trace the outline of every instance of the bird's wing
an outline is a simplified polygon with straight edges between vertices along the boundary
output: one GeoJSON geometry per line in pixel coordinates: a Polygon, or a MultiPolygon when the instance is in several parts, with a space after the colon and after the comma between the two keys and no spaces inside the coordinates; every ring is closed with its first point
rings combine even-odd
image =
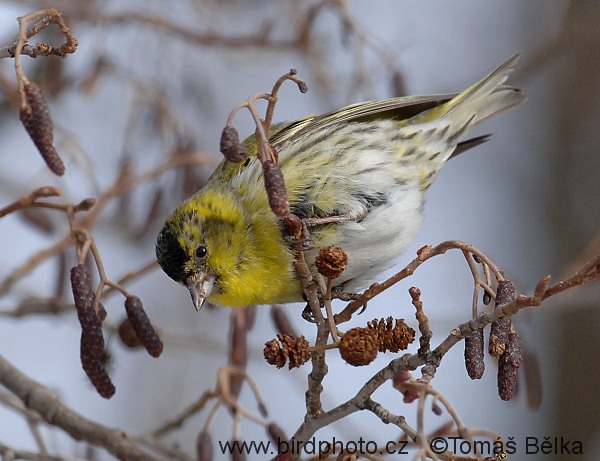
{"type": "Polygon", "coordinates": [[[388,119],[403,120],[408,119],[422,112],[438,106],[452,99],[457,94],[444,94],[442,95],[414,96],[401,97],[380,101],[371,101],[353,104],[332,112],[318,116],[312,115],[286,125],[280,125],[274,126],[274,132],[271,136],[272,144],[279,145],[295,137],[319,130],[332,124],[340,123],[367,122],[380,119],[388,119]]]}

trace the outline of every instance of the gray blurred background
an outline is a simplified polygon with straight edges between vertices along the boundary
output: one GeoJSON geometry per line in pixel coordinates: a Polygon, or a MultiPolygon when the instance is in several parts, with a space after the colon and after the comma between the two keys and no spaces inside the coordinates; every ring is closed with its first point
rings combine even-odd
{"type": "MultiPolygon", "coordinates": [[[[428,94],[461,91],[517,52],[523,52],[521,63],[508,82],[523,89],[529,99],[522,106],[479,127],[477,134],[493,132],[490,142],[449,162],[429,192],[424,227],[399,264],[408,263],[418,247],[456,238],[476,245],[504,269],[520,291],[530,294],[539,278],[549,273],[556,279],[568,275],[600,249],[600,152],[597,142],[600,119],[600,3],[593,1],[506,0],[502,2],[364,1],[329,2],[321,8],[305,39],[297,40],[313,1],[73,1],[4,1],[0,3],[0,43],[10,44],[17,35],[17,17],[44,5],[59,9],[80,43],[77,52],[67,58],[23,58],[26,75],[43,87],[55,124],[56,145],[67,165],[67,175],[57,180],[46,169],[18,120],[13,60],[0,60],[0,137],[0,205],[6,204],[42,185],[53,184],[62,189],[64,201],[77,201],[110,187],[126,160],[140,173],[180,150],[211,153],[217,162],[219,135],[230,109],[253,93],[269,90],[278,76],[294,67],[311,88],[305,96],[292,84],[284,85],[275,119],[291,120],[313,112],[325,112],[353,102],[405,94],[428,94]],[[251,38],[268,29],[269,47],[251,38]],[[195,41],[198,35],[211,33],[215,40],[195,41]],[[241,36],[247,39],[224,43],[220,38],[241,36]]],[[[127,287],[144,301],[147,312],[162,331],[166,349],[159,361],[123,348],[113,334],[109,340],[113,357],[111,374],[118,392],[109,402],[99,397],[88,383],[79,363],[79,326],[74,312],[59,316],[0,317],[0,353],[28,375],[50,387],[67,405],[89,417],[135,434],[151,430],[215,386],[216,370],[227,361],[229,308],[194,313],[188,293],[156,269],[127,287]]],[[[555,297],[540,307],[521,312],[514,321],[528,351],[529,397],[522,377],[518,396],[508,404],[497,397],[494,362],[490,360],[483,380],[471,382],[463,369],[461,345],[446,356],[433,384],[453,402],[466,426],[490,429],[517,441],[518,459],[561,459],[596,460],[600,455],[599,342],[599,283],[555,297]],[[555,437],[583,441],[584,455],[542,454],[524,456],[525,437],[555,437]]],[[[212,164],[168,174],[132,192],[128,205],[116,203],[99,216],[94,234],[110,276],[116,278],[153,259],[155,237],[169,211],[211,172],[212,164]],[[163,190],[154,220],[146,220],[157,189],[163,190]]],[[[412,277],[371,302],[366,314],[351,323],[357,326],[374,317],[402,316],[416,326],[407,288],[419,286],[438,342],[470,315],[472,285],[468,269],[457,253],[431,260],[412,277]]],[[[258,309],[257,324],[250,336],[249,373],[257,380],[273,419],[291,436],[303,420],[307,368],[277,370],[263,362],[261,345],[275,335],[267,307],[258,309]]],[[[68,231],[63,216],[45,214],[54,227],[42,232],[16,212],[0,220],[0,280],[4,280],[30,256],[60,239],[68,231]]],[[[340,361],[336,352],[329,354],[330,373],[325,381],[324,405],[334,406],[355,394],[366,380],[393,357],[382,353],[373,365],[357,370],[340,361]]],[[[0,297],[0,311],[8,311],[26,297],[70,296],[69,287],[56,289],[57,259],[42,264],[0,297]]],[[[373,415],[360,413],[316,434],[318,440],[366,438],[380,442],[399,438],[398,430],[381,424],[373,415]]],[[[34,449],[34,442],[22,418],[0,403],[0,443],[34,449]]],[[[380,402],[415,425],[416,407],[403,404],[401,396],[388,384],[374,395],[380,402]]],[[[44,429],[50,451],[83,458],[86,450],[58,432],[44,429]]],[[[207,411],[193,418],[171,438],[192,453],[194,441],[205,420],[207,411]]],[[[215,439],[229,440],[232,426],[229,413],[221,409],[211,426],[215,439]]],[[[245,440],[266,440],[264,428],[244,420],[239,433],[245,440]]],[[[301,304],[286,307],[298,330],[312,339],[314,329],[300,318],[301,304]]],[[[108,321],[117,324],[123,315],[122,298],[107,299],[108,321]]],[[[249,115],[238,116],[235,124],[244,136],[253,132],[249,115]]],[[[249,410],[257,411],[250,392],[245,388],[240,399],[249,410]]],[[[430,414],[426,424],[433,429],[448,419],[430,414]]],[[[44,34],[45,40],[60,40],[59,36],[44,34]]],[[[113,459],[101,451],[95,459],[113,459]]]]}

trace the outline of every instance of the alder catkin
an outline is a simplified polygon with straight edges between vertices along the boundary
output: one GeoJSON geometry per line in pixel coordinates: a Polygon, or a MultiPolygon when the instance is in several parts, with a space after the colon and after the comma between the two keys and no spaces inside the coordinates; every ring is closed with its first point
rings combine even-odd
{"type": "MultiPolygon", "coordinates": [[[[507,345],[508,337],[513,328],[511,315],[492,322],[491,327],[489,345],[489,351],[490,355],[497,358],[503,354],[507,345]]],[[[499,282],[496,292],[495,307],[512,302],[515,298],[515,290],[514,285],[511,281],[505,280],[499,282]]]]}
{"type": "Polygon", "coordinates": [[[83,369],[99,394],[106,399],[114,396],[115,388],[105,368],[108,358],[101,326],[102,321],[94,308],[95,297],[91,282],[90,272],[85,265],[79,264],[71,269],[71,286],[78,317],[82,330],[80,344],[80,358],[83,369]]]}
{"type": "Polygon", "coordinates": [[[53,144],[53,124],[47,103],[38,85],[32,82],[28,82],[24,87],[26,105],[21,107],[19,117],[25,129],[34,143],[49,169],[58,176],[64,175],[65,170],[64,163],[56,151],[53,144]]]}
{"type": "Polygon", "coordinates": [[[500,357],[498,363],[498,393],[501,399],[506,401],[511,399],[515,395],[517,388],[517,373],[523,358],[523,348],[522,341],[517,333],[510,333],[508,338],[506,350],[500,357]]]}
{"type": "Polygon", "coordinates": [[[248,156],[248,150],[244,145],[240,143],[238,132],[236,128],[232,126],[226,126],[222,131],[220,142],[220,151],[226,159],[228,161],[234,163],[239,163],[245,160],[248,156]]]}
{"type": "Polygon", "coordinates": [[[96,336],[89,337],[87,330],[82,330],[80,355],[82,366],[88,377],[100,396],[109,399],[115,394],[116,390],[105,368],[105,363],[108,359],[108,355],[104,349],[104,357],[101,359],[97,359],[94,353],[89,350],[89,344],[95,344],[96,336]]]}
{"type": "Polygon", "coordinates": [[[125,301],[125,307],[128,319],[132,328],[143,345],[149,354],[154,357],[159,357],[163,350],[163,344],[151,323],[143,307],[141,300],[137,296],[129,295],[125,301]]]}
{"type": "Polygon", "coordinates": [[[286,442],[289,440],[287,436],[281,427],[275,423],[270,423],[267,427],[267,433],[271,442],[278,445],[283,441],[286,442]]]}
{"type": "Polygon", "coordinates": [[[464,351],[465,365],[468,375],[472,380],[481,379],[485,371],[484,352],[484,333],[482,328],[473,332],[469,336],[465,338],[465,349],[464,351]]]}
{"type": "Polygon", "coordinates": [[[268,162],[263,163],[263,170],[265,186],[269,201],[270,207],[276,216],[280,218],[286,218],[290,212],[289,204],[283,176],[278,164],[267,161],[268,162]]]}
{"type": "Polygon", "coordinates": [[[197,461],[213,461],[213,450],[211,437],[209,432],[204,430],[200,432],[196,440],[196,457],[197,461]]]}

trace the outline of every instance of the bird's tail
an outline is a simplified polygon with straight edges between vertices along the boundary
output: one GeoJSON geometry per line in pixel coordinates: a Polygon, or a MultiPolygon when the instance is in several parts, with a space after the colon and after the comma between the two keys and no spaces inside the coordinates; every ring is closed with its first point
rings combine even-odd
{"type": "Polygon", "coordinates": [[[456,120],[454,138],[457,138],[468,129],[490,118],[519,104],[527,98],[519,89],[504,85],[508,76],[514,69],[520,57],[519,53],[506,61],[494,71],[444,104],[420,114],[413,118],[412,123],[421,123],[431,121],[441,117],[456,120]]]}

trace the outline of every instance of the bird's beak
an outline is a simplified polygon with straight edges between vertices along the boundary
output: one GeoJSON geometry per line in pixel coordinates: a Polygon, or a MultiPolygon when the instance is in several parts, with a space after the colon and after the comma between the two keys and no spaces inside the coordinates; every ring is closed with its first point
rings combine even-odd
{"type": "Polygon", "coordinates": [[[205,301],[209,296],[212,290],[215,279],[214,276],[205,272],[201,272],[201,273],[187,279],[185,284],[190,292],[195,309],[199,312],[205,301]]]}

